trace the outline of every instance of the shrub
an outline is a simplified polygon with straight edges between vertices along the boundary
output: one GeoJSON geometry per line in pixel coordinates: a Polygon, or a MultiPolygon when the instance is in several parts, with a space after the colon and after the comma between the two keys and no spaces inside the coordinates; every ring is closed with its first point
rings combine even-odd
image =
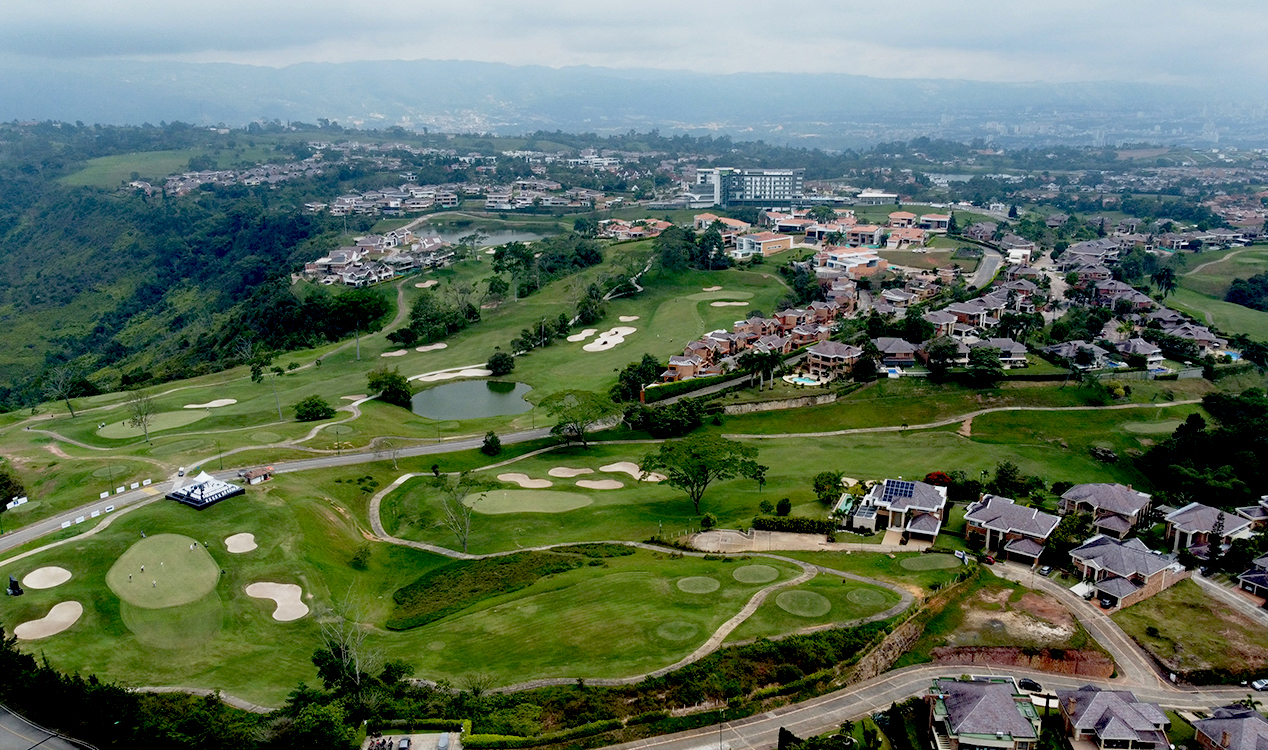
{"type": "Polygon", "coordinates": [[[706,530],[711,529],[717,525],[717,519],[715,515],[711,513],[707,513],[701,518],[700,525],[701,529],[706,530]]]}
{"type": "Polygon", "coordinates": [[[492,431],[488,431],[485,436],[480,450],[484,455],[491,456],[499,455],[502,451],[502,445],[498,436],[492,431]]]}
{"type": "Polygon", "coordinates": [[[776,515],[782,517],[788,516],[792,508],[791,500],[786,497],[778,501],[775,508],[776,515]]]}
{"type": "Polygon", "coordinates": [[[369,544],[362,544],[358,548],[349,561],[349,565],[355,569],[360,570],[367,570],[368,564],[371,554],[371,548],[369,544]]]}
{"type": "Polygon", "coordinates": [[[514,358],[511,354],[504,352],[495,352],[488,360],[486,366],[491,372],[493,376],[503,376],[512,372],[515,368],[515,362],[514,358]]]}
{"type": "Polygon", "coordinates": [[[555,548],[554,552],[577,554],[592,558],[607,558],[627,556],[635,554],[635,548],[624,544],[606,543],[587,543],[555,548]]]}
{"type": "Polygon", "coordinates": [[[328,419],[334,416],[336,411],[328,402],[318,395],[311,395],[293,406],[296,420],[301,422],[314,421],[328,419]]]}
{"type": "Polygon", "coordinates": [[[764,514],[768,514],[772,513],[774,509],[774,505],[771,501],[767,500],[762,500],[759,504],[759,511],[764,514]]]}

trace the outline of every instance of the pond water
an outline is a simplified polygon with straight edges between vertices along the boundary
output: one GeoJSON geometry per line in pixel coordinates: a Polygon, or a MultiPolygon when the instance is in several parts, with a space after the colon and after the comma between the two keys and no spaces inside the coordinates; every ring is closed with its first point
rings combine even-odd
{"type": "Polygon", "coordinates": [[[521,414],[532,408],[532,404],[523,398],[532,388],[524,383],[487,380],[467,380],[440,385],[419,392],[412,397],[412,410],[415,414],[437,420],[461,420],[495,416],[521,414]]]}
{"type": "MultiPolygon", "coordinates": [[[[479,247],[489,247],[502,245],[511,242],[531,242],[543,239],[543,235],[524,231],[506,229],[504,230],[481,230],[481,234],[486,237],[479,242],[479,247]]],[[[445,241],[451,244],[457,244],[459,240],[477,230],[470,228],[439,231],[423,226],[418,232],[419,236],[438,236],[445,241]]]]}

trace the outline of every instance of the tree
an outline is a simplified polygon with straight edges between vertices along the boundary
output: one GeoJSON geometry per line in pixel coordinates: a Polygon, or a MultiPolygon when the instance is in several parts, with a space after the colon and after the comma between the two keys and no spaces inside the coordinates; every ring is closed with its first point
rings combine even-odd
{"type": "Polygon", "coordinates": [[[1019,467],[1010,461],[1005,461],[997,464],[993,479],[988,486],[992,493],[1012,498],[1018,497],[1026,491],[1027,481],[1022,474],[1019,467]]]}
{"type": "Polygon", "coordinates": [[[790,498],[784,497],[775,505],[775,512],[777,516],[784,517],[788,516],[791,513],[792,505],[790,498]]]}
{"type": "Polygon", "coordinates": [[[503,376],[512,372],[515,367],[515,362],[514,358],[511,354],[504,352],[495,352],[487,361],[487,367],[493,376],[503,376]]]}
{"type": "Polygon", "coordinates": [[[716,480],[730,479],[738,475],[750,477],[757,473],[757,448],[714,435],[694,435],[684,439],[661,444],[659,450],[644,457],[640,467],[645,473],[655,471],[664,473],[667,484],[685,491],[691,501],[696,514],[700,514],[700,503],[709,484],[716,480]]]}
{"type": "Polygon", "coordinates": [[[127,407],[130,418],[127,423],[134,428],[139,428],[143,430],[146,441],[149,442],[148,429],[157,413],[157,407],[154,401],[145,391],[133,391],[127,402],[127,407]]]}
{"type": "Polygon", "coordinates": [[[829,206],[820,204],[810,208],[808,212],[808,217],[820,223],[825,223],[834,222],[837,218],[836,211],[829,206]]]}
{"type": "Polygon", "coordinates": [[[494,456],[499,455],[502,451],[502,445],[500,439],[494,431],[488,431],[485,436],[482,445],[480,449],[482,453],[488,456],[494,456]]]}
{"type": "Polygon", "coordinates": [[[959,343],[947,336],[941,336],[928,344],[925,349],[927,357],[928,368],[935,377],[939,379],[944,378],[959,354],[959,343]]]}
{"type": "Polygon", "coordinates": [[[844,473],[839,471],[824,471],[815,475],[812,481],[813,490],[818,500],[825,505],[832,505],[841,497],[841,484],[844,473]]]}
{"type": "Polygon", "coordinates": [[[501,246],[496,249],[493,256],[493,271],[498,274],[507,273],[512,279],[512,285],[515,299],[517,299],[521,282],[526,280],[533,275],[536,270],[536,259],[532,250],[522,242],[512,242],[501,246]]]}
{"type": "Polygon", "coordinates": [[[64,401],[72,418],[76,416],[70,400],[80,379],[79,374],[68,366],[64,365],[52,370],[45,378],[45,393],[51,398],[64,401]]]}
{"type": "Polygon", "coordinates": [[[598,232],[599,227],[597,222],[593,219],[588,217],[582,216],[574,220],[573,231],[585,237],[594,237],[598,232]]]}
{"type": "Polygon", "coordinates": [[[627,402],[638,401],[645,386],[656,382],[663,369],[658,359],[649,354],[644,354],[640,360],[629,364],[618,373],[617,382],[609,392],[612,399],[618,402],[627,402]]]}
{"type": "Polygon", "coordinates": [[[1092,524],[1090,515],[1085,513],[1069,513],[1063,516],[1049,538],[1046,550],[1051,552],[1055,556],[1053,561],[1062,566],[1068,564],[1070,551],[1084,542],[1092,533],[1092,524]]]}
{"type": "Polygon", "coordinates": [[[986,346],[980,346],[972,349],[969,353],[968,371],[973,381],[981,387],[991,387],[1003,377],[1003,369],[999,359],[1000,353],[998,348],[986,346]]]}
{"type": "Polygon", "coordinates": [[[484,493],[492,487],[492,483],[476,478],[468,469],[455,477],[438,477],[432,480],[432,486],[438,490],[441,496],[441,504],[443,515],[440,524],[453,533],[463,553],[467,552],[468,541],[471,530],[471,520],[475,503],[484,498],[484,493]],[[469,495],[473,497],[467,502],[469,495]]]}
{"type": "Polygon", "coordinates": [[[541,405],[557,422],[551,430],[552,434],[561,437],[566,441],[579,441],[583,447],[587,447],[587,434],[594,428],[610,420],[621,413],[621,408],[606,395],[589,391],[575,390],[565,390],[553,393],[542,400],[541,405]]]}
{"type": "Polygon", "coordinates": [[[324,705],[315,704],[306,706],[300,711],[286,733],[287,739],[283,744],[294,747],[321,747],[336,750],[346,750],[353,747],[354,731],[347,721],[347,714],[338,702],[324,705]]]}
{"type": "Polygon", "coordinates": [[[314,653],[312,660],[327,690],[332,690],[341,695],[356,695],[370,681],[382,662],[382,652],[368,643],[369,631],[360,625],[369,619],[369,614],[352,600],[352,591],[350,587],[342,598],[334,602],[318,620],[325,646],[314,653]]]}
{"type": "Polygon", "coordinates": [[[1164,299],[1177,288],[1177,278],[1174,270],[1170,267],[1161,267],[1151,275],[1151,280],[1162,294],[1164,299]]]}
{"type": "Polygon", "coordinates": [[[301,422],[314,421],[328,419],[334,416],[337,411],[324,399],[318,395],[314,394],[300,401],[293,406],[296,420],[301,422]]]}
{"type": "Polygon", "coordinates": [[[763,499],[759,504],[759,511],[764,514],[768,514],[772,513],[775,507],[771,501],[763,499]]]}
{"type": "Polygon", "coordinates": [[[399,368],[388,369],[386,364],[367,373],[367,385],[370,392],[377,393],[380,400],[405,408],[411,408],[411,403],[413,391],[407,378],[399,372],[399,368]]]}

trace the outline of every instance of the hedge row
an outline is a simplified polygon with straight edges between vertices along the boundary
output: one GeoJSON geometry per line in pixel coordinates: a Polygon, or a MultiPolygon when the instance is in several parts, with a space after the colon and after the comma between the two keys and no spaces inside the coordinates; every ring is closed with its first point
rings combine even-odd
{"type": "Polygon", "coordinates": [[[586,737],[622,728],[625,723],[619,719],[609,719],[582,725],[554,733],[528,737],[484,734],[465,736],[461,742],[464,747],[483,750],[504,750],[514,748],[523,748],[586,737]]]}
{"type": "Polygon", "coordinates": [[[830,534],[835,532],[836,526],[834,521],[795,517],[759,516],[754,518],[753,528],[758,530],[813,534],[830,534]]]}
{"type": "Polygon", "coordinates": [[[645,389],[645,400],[650,403],[691,392],[734,379],[738,376],[731,374],[695,378],[667,383],[645,389]]]}
{"type": "Polygon", "coordinates": [[[405,730],[410,733],[421,730],[430,730],[460,732],[469,736],[471,732],[471,720],[467,719],[462,720],[438,718],[416,718],[414,719],[398,719],[386,721],[376,727],[382,729],[405,730]]]}

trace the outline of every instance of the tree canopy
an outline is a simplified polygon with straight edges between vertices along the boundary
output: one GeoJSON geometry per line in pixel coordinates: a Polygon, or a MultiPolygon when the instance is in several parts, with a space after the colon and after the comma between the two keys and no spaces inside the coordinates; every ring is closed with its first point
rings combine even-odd
{"type": "Polygon", "coordinates": [[[714,435],[693,435],[683,439],[662,443],[658,450],[645,456],[640,464],[643,472],[659,472],[666,476],[666,483],[687,493],[696,514],[700,514],[700,505],[705,492],[712,482],[741,476],[752,477],[758,473],[758,448],[714,435]]]}

